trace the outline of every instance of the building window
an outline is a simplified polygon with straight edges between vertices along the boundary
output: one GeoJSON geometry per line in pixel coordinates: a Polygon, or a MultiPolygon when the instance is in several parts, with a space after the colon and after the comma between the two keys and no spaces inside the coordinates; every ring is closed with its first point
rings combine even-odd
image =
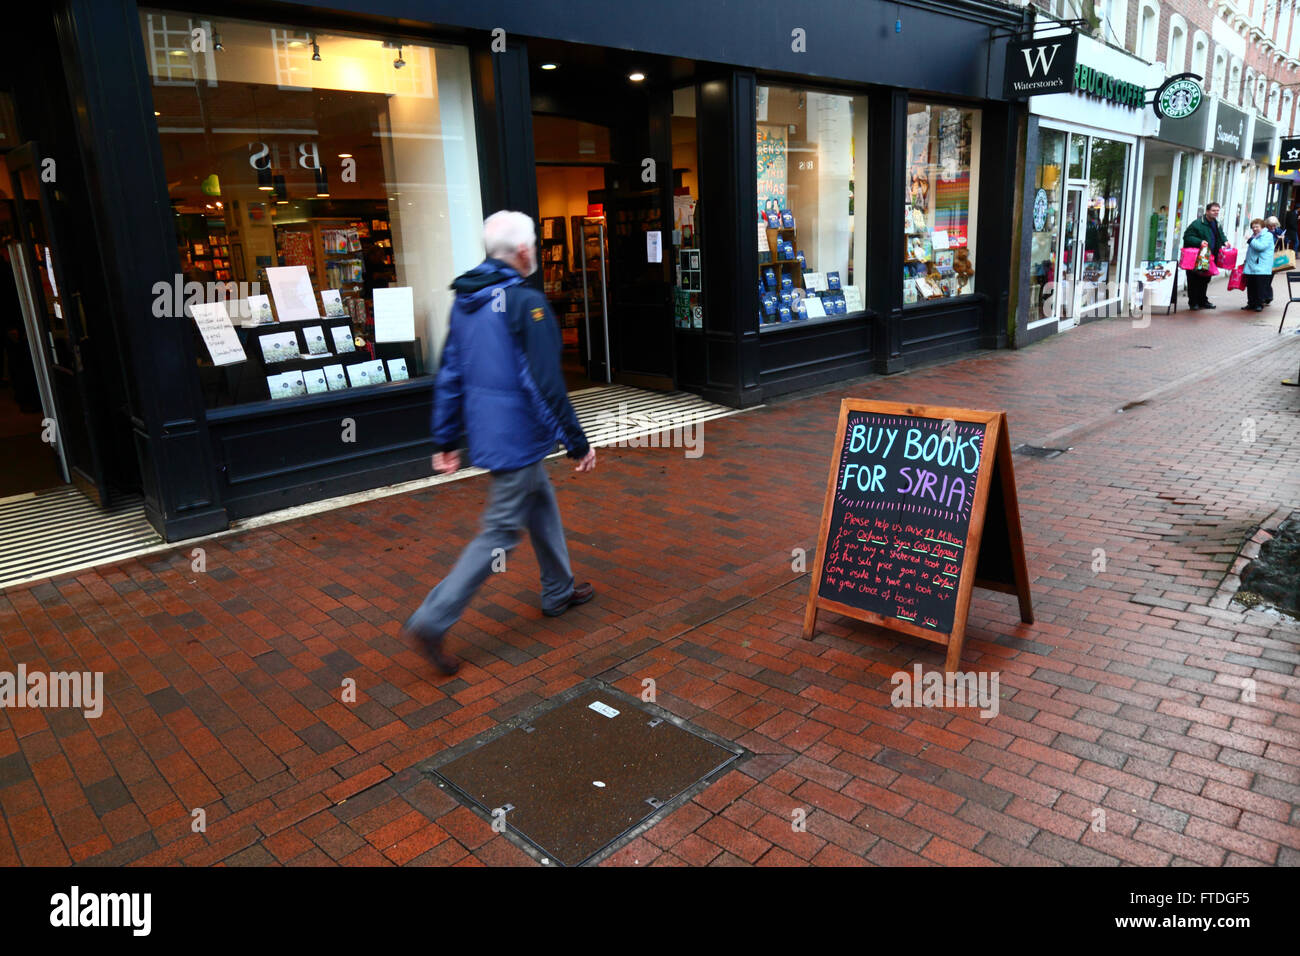
{"type": "Polygon", "coordinates": [[[1216,51],[1214,58],[1214,66],[1211,83],[1211,91],[1217,95],[1225,95],[1227,79],[1227,57],[1222,51],[1216,51]]]}
{"type": "Polygon", "coordinates": [[[908,107],[906,152],[907,172],[903,235],[905,258],[903,283],[904,303],[910,303],[975,293],[977,214],[981,113],[977,110],[910,102],[908,107]]]}
{"type": "MultiPolygon", "coordinates": [[[[1243,99],[1242,70],[1241,62],[1234,60],[1231,65],[1229,75],[1229,80],[1225,95],[1229,100],[1240,105],[1243,99]]],[[[1245,94],[1249,96],[1250,84],[1248,80],[1245,89],[1245,94]]]]}
{"type": "Polygon", "coordinates": [[[760,86],[757,91],[757,206],[759,255],[758,306],[760,330],[769,330],[785,323],[836,319],[865,311],[867,238],[865,213],[854,215],[862,195],[854,190],[866,184],[867,98],[793,88],[760,86]]]}
{"type": "Polygon", "coordinates": [[[147,10],[140,14],[151,74],[153,102],[183,275],[165,315],[182,316],[196,334],[200,382],[209,407],[309,396],[347,389],[378,387],[429,374],[446,331],[452,278],[482,260],[482,216],[468,51],[461,47],[387,41],[381,37],[147,10]]]}
{"type": "Polygon", "coordinates": [[[1183,72],[1186,60],[1186,26],[1181,17],[1171,16],[1169,27],[1169,39],[1166,57],[1166,72],[1172,75],[1183,72]]]}
{"type": "Polygon", "coordinates": [[[1136,51],[1139,56],[1149,61],[1155,61],[1157,57],[1157,40],[1159,16],[1157,6],[1144,0],[1139,17],[1138,24],[1136,51]]]}
{"type": "Polygon", "coordinates": [[[1202,84],[1207,92],[1212,91],[1212,82],[1206,71],[1208,59],[1208,41],[1205,33],[1198,30],[1194,38],[1190,71],[1203,77],[1202,84]]]}

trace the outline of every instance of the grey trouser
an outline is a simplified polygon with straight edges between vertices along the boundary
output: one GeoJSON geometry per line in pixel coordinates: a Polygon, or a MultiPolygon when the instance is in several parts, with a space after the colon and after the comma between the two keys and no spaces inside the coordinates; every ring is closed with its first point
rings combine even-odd
{"type": "Polygon", "coordinates": [[[542,605],[545,610],[559,610],[572,595],[574,584],[557,501],[543,461],[515,471],[493,473],[489,501],[481,520],[481,532],[464,550],[449,574],[428,595],[406,624],[408,630],[428,638],[439,638],[459,617],[469,601],[491,571],[494,561],[517,546],[523,528],[528,530],[540,568],[542,584],[542,605]]]}

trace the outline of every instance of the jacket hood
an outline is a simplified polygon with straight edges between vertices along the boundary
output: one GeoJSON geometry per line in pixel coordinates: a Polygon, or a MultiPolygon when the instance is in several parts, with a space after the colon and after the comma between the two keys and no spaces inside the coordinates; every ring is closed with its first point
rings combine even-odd
{"type": "Polygon", "coordinates": [[[452,282],[450,287],[467,308],[476,308],[490,298],[495,288],[522,283],[522,277],[510,266],[494,258],[487,258],[484,262],[459,276],[452,282]]]}

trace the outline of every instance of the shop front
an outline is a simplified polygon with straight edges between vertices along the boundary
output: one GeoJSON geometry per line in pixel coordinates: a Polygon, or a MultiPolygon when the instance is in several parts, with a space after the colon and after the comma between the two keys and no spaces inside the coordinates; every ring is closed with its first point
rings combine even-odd
{"type": "MultiPolygon", "coordinates": [[[[615,384],[689,391],[740,408],[798,389],[1005,343],[1011,218],[995,212],[1013,205],[1017,113],[988,91],[1000,87],[997,58],[1019,13],[977,1],[893,10],[817,5],[797,29],[750,30],[742,43],[731,16],[687,2],[662,4],[653,23],[583,1],[561,23],[541,9],[519,7],[504,25],[488,10],[444,1],[378,0],[363,11],[314,5],[138,6],[128,0],[68,0],[7,51],[54,87],[15,89],[16,114],[35,169],[48,159],[67,172],[47,201],[61,212],[44,220],[93,252],[60,277],[66,301],[87,304],[100,375],[76,381],[88,439],[79,451],[89,483],[140,491],[152,524],[170,541],[223,528],[236,518],[429,474],[431,388],[447,326],[451,279],[482,259],[481,219],[495,208],[523,209],[538,221],[540,270],[530,280],[546,293],[561,327],[570,388],[615,384]],[[950,52],[940,59],[916,59],[909,44],[922,35],[950,52]],[[862,56],[860,37],[880,38],[869,57],[862,56]]],[[[1132,159],[1089,142],[1086,174],[1102,177],[1098,224],[1112,230],[1123,190],[1102,168],[1132,159]]],[[[785,6],[765,0],[750,11],[755,23],[781,24],[785,6]]]]}
{"type": "Polygon", "coordinates": [[[1022,226],[1021,308],[1017,316],[1016,345],[1023,345],[1083,322],[1122,313],[1127,306],[1124,291],[1131,277],[1130,265],[1141,233],[1138,172],[1142,167],[1142,138],[1154,134],[1156,119],[1146,101],[1146,90],[1158,84],[1159,70],[1144,61],[1080,35],[1073,91],[1030,97],[1026,143],[1024,220],[1022,226]]]}

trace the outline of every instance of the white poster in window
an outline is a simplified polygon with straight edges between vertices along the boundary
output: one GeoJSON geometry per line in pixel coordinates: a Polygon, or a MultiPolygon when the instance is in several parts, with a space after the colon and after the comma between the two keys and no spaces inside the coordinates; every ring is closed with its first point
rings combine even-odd
{"type": "Polygon", "coordinates": [[[931,234],[932,250],[947,250],[951,247],[947,230],[940,230],[936,229],[931,234]]]}
{"type": "Polygon", "coordinates": [[[330,354],[323,329],[321,326],[306,327],[303,332],[309,354],[314,356],[330,354]]]}
{"type": "Polygon", "coordinates": [[[347,366],[346,368],[351,387],[358,387],[381,384],[387,381],[384,371],[382,360],[376,360],[347,366]]]}
{"type": "Polygon", "coordinates": [[[862,311],[864,307],[861,291],[859,287],[855,285],[850,285],[843,288],[845,299],[846,311],[850,313],[862,311]]]}
{"type": "Polygon", "coordinates": [[[314,369],[303,372],[307,393],[312,394],[325,393],[328,388],[324,369],[314,369]]]}
{"type": "Polygon", "coordinates": [[[820,298],[816,296],[808,296],[805,300],[805,307],[808,318],[818,318],[825,317],[826,313],[820,298]]]}
{"type": "Polygon", "coordinates": [[[307,267],[299,265],[282,267],[267,267],[266,272],[279,320],[283,322],[321,318],[307,267]]]}
{"type": "Polygon", "coordinates": [[[661,231],[647,231],[646,235],[647,249],[647,263],[662,263],[662,235],[661,231]]]}
{"type": "Polygon", "coordinates": [[[247,357],[232,324],[223,302],[209,304],[195,303],[190,306],[191,315],[208,350],[214,365],[221,366],[246,361],[247,357]]]}
{"type": "Polygon", "coordinates": [[[388,360],[387,364],[389,381],[404,381],[409,379],[408,371],[405,358],[388,360]]]}
{"type": "Polygon", "coordinates": [[[350,328],[345,326],[336,326],[331,329],[331,334],[334,341],[336,353],[343,353],[355,351],[354,342],[350,328]]]}
{"type": "Polygon", "coordinates": [[[768,240],[765,222],[760,221],[758,224],[758,248],[760,252],[771,252],[770,246],[768,240]]]}
{"type": "Polygon", "coordinates": [[[301,354],[294,331],[262,335],[259,340],[264,359],[267,364],[272,364],[300,358],[301,354]]]}
{"type": "Polygon", "coordinates": [[[249,317],[242,324],[246,327],[274,322],[269,296],[263,294],[249,296],[246,301],[247,306],[243,313],[249,317]]]}
{"type": "Polygon", "coordinates": [[[376,288],[373,293],[374,309],[375,343],[393,342],[414,342],[413,290],[409,287],[389,288],[376,288]]]}
{"type": "Polygon", "coordinates": [[[324,312],[326,317],[334,318],[343,317],[346,315],[339,290],[330,289],[321,291],[321,298],[324,305],[324,312]]]}
{"type": "Polygon", "coordinates": [[[321,370],[327,385],[328,389],[332,391],[346,389],[350,386],[344,371],[344,366],[340,364],[322,366],[321,370]]]}
{"type": "Polygon", "coordinates": [[[806,290],[816,292],[827,291],[828,287],[825,274],[814,272],[807,272],[803,274],[804,286],[806,290]]]}

